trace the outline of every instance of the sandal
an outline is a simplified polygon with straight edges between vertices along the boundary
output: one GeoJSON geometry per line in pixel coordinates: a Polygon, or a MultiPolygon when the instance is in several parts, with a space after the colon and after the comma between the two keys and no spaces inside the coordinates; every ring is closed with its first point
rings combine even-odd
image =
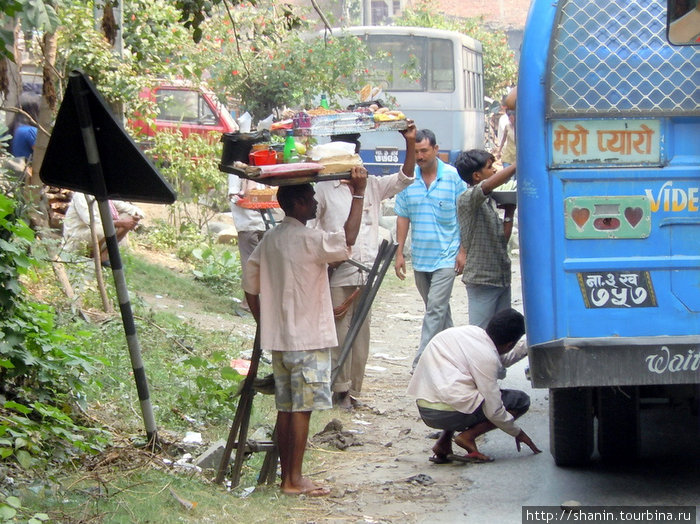
{"type": "Polygon", "coordinates": [[[443,464],[450,463],[453,461],[448,457],[450,456],[446,455],[435,454],[427,460],[431,462],[437,464],[443,464]]]}

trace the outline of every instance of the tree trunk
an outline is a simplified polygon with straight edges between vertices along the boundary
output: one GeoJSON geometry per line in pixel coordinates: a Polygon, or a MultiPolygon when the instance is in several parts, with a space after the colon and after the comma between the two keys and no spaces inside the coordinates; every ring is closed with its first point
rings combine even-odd
{"type": "Polygon", "coordinates": [[[32,164],[33,170],[33,174],[31,180],[32,185],[40,188],[41,184],[39,176],[49,139],[51,126],[56,105],[56,88],[57,76],[55,70],[55,65],[57,50],[57,35],[54,33],[44,35],[43,41],[44,45],[43,90],[40,104],[39,121],[39,130],[34,148],[33,160],[32,164]]]}
{"type": "MultiPolygon", "coordinates": [[[[40,103],[38,130],[32,161],[32,167],[27,186],[27,196],[33,207],[41,212],[35,212],[31,218],[33,227],[41,237],[41,232],[49,230],[49,216],[47,203],[42,201],[41,195],[42,183],[39,176],[40,171],[48,143],[56,104],[55,85],[57,78],[55,71],[55,65],[57,50],[57,37],[55,33],[45,34],[43,40],[43,50],[44,56],[42,97],[40,103]]],[[[53,261],[53,270],[65,294],[70,298],[74,298],[75,294],[68,278],[64,265],[53,261]]],[[[51,259],[55,258],[56,254],[49,248],[51,259]]],[[[81,307],[79,298],[77,308],[81,307]]]]}

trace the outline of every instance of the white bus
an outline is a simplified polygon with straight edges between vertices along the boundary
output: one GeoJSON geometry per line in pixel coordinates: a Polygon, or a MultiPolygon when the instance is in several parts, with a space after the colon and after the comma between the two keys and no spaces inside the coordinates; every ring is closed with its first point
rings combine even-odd
{"type": "MultiPolygon", "coordinates": [[[[428,128],[436,134],[442,160],[452,164],[461,151],[473,148],[482,148],[484,141],[484,111],[482,46],[480,42],[460,33],[430,28],[389,26],[361,26],[335,30],[334,35],[351,34],[362,38],[374,58],[367,68],[377,72],[377,78],[387,79],[382,82],[383,93],[380,97],[388,104],[390,99],[395,99],[395,109],[399,109],[415,122],[418,129],[428,128]],[[403,71],[412,69],[419,74],[406,76],[403,71]]],[[[405,158],[404,142],[398,133],[381,132],[377,133],[364,133],[361,138],[361,156],[370,173],[378,175],[396,172],[405,158]]]]}

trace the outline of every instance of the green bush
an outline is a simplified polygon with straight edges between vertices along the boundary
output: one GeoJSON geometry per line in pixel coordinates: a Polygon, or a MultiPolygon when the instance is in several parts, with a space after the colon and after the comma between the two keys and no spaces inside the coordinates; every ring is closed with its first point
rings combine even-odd
{"type": "Polygon", "coordinates": [[[0,194],[0,459],[14,458],[22,467],[28,468],[38,460],[60,459],[74,454],[74,450],[97,452],[106,444],[105,434],[98,430],[94,431],[76,424],[70,416],[84,387],[83,376],[92,372],[97,360],[81,350],[75,339],[56,327],[52,307],[27,300],[20,276],[37,264],[30,251],[35,236],[27,224],[17,216],[17,202],[0,194]]]}
{"type": "Polygon", "coordinates": [[[233,297],[239,293],[241,288],[241,271],[240,260],[236,254],[226,249],[221,249],[217,250],[208,246],[193,250],[192,255],[195,260],[196,267],[193,271],[195,278],[203,282],[212,289],[221,295],[233,297]]]}

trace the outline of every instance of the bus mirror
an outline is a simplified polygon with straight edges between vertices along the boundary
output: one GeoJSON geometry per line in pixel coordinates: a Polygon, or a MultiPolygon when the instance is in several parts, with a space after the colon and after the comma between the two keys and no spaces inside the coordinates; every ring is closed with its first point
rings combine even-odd
{"type": "Polygon", "coordinates": [[[668,34],[668,39],[671,44],[678,45],[696,45],[700,44],[700,1],[694,7],[686,2],[680,2],[677,0],[668,0],[667,18],[668,34]]]}

